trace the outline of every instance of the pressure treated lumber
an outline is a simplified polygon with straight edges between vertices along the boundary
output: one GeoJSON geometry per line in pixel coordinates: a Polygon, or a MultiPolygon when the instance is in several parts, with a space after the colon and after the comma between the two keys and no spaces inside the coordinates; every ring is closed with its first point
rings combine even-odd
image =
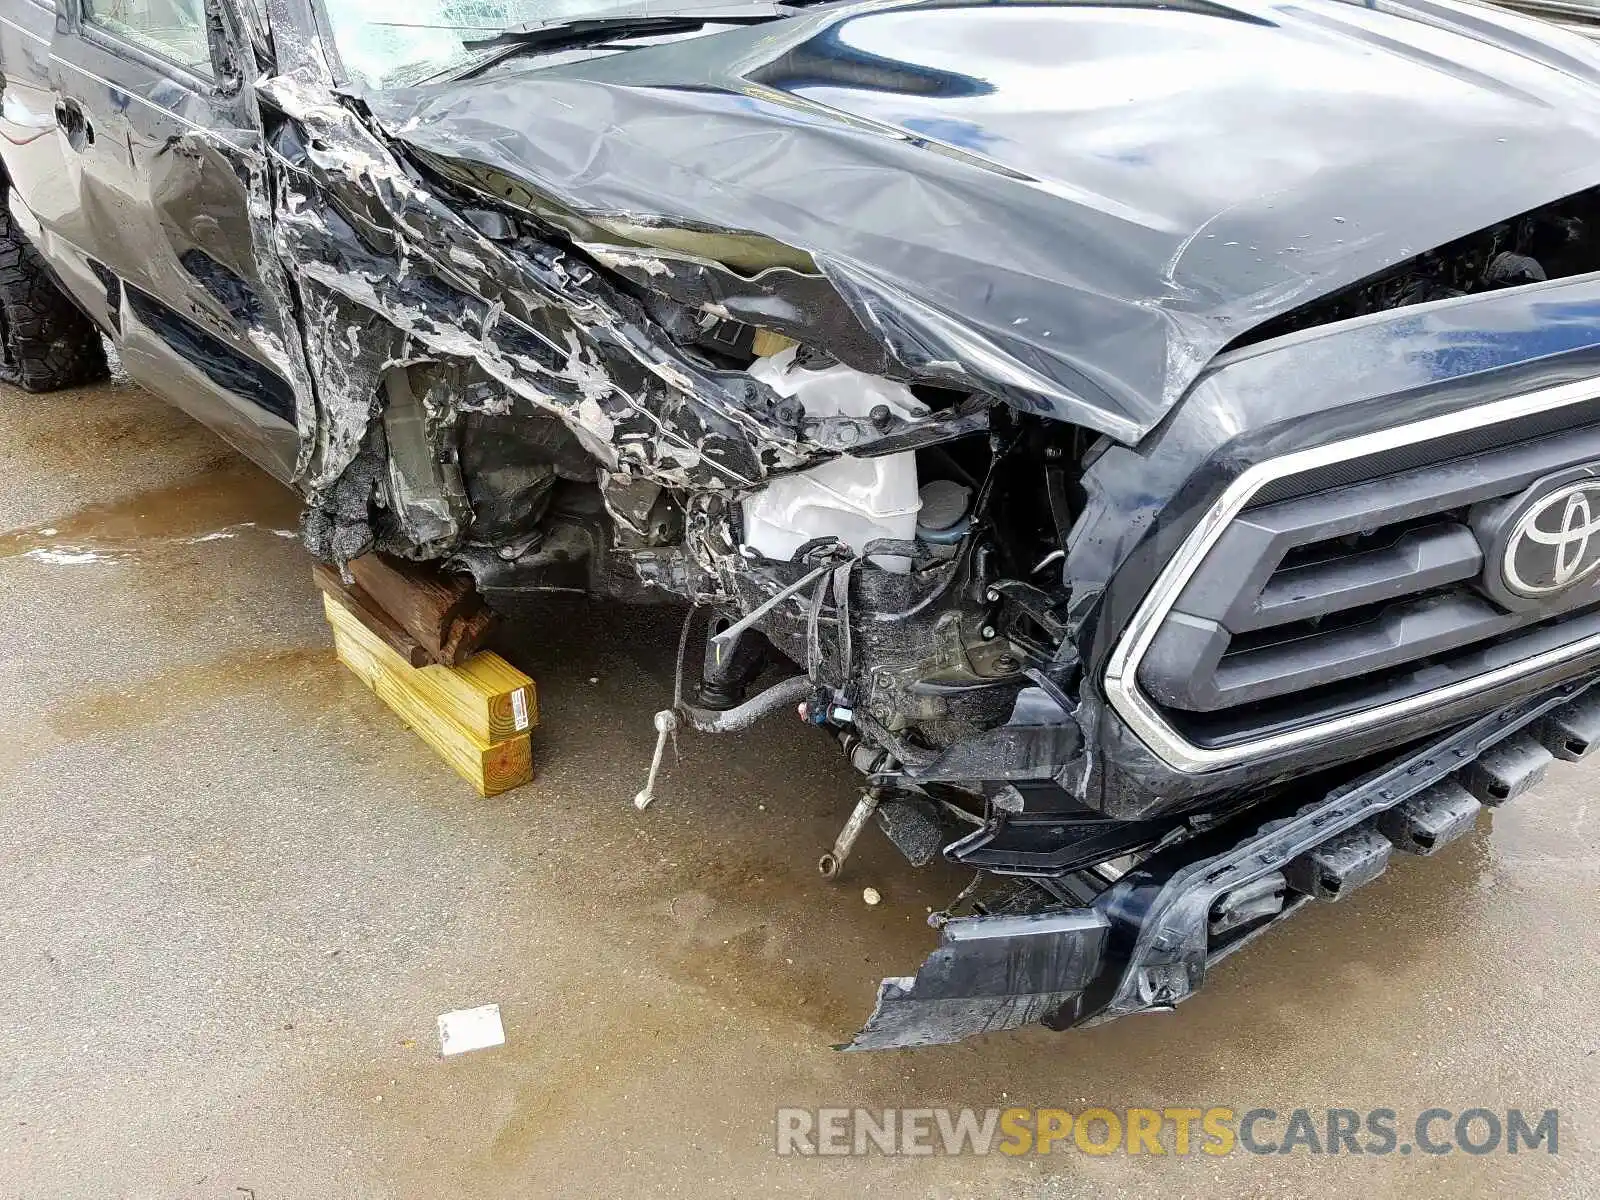
{"type": "Polygon", "coordinates": [[[529,730],[537,720],[536,695],[532,680],[493,653],[481,652],[457,668],[435,665],[413,668],[334,596],[324,595],[324,609],[333,632],[337,657],[448,763],[484,796],[496,795],[531,779],[532,769],[529,730]]]}
{"type": "Polygon", "coordinates": [[[533,680],[493,652],[480,652],[456,667],[437,666],[408,652],[415,644],[400,630],[381,613],[368,612],[357,602],[365,598],[360,587],[346,588],[329,568],[314,567],[314,576],[325,593],[418,672],[409,679],[409,686],[421,697],[480,740],[493,743],[538,725],[537,695],[533,680]]]}

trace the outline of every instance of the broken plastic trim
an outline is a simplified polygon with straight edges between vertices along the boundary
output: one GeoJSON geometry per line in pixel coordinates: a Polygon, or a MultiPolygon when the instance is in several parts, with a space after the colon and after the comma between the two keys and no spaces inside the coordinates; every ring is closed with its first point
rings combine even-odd
{"type": "Polygon", "coordinates": [[[1267,821],[1249,836],[1218,852],[1208,836],[1157,854],[1121,877],[1089,907],[1023,917],[964,917],[946,925],[942,943],[915,976],[883,979],[874,1011],[847,1049],[894,1049],[940,1044],[1037,1021],[1055,1030],[1103,1023],[1132,1013],[1171,1008],[1202,987],[1208,967],[1274,922],[1285,918],[1312,897],[1290,894],[1277,916],[1224,947],[1212,948],[1210,915],[1217,899],[1283,871],[1294,861],[1468,767],[1485,752],[1596,685],[1595,675],[1481,718],[1346,785],[1285,818],[1267,821]]]}
{"type": "Polygon", "coordinates": [[[1075,1005],[1100,970],[1111,922],[1093,909],[1020,916],[958,918],[944,925],[941,947],[926,960],[915,978],[888,978],[881,982],[874,1013],[852,1042],[839,1048],[851,1050],[909,1048],[951,1042],[986,1032],[1016,1028],[1075,1005]]]}
{"type": "Polygon", "coordinates": [[[1152,860],[1129,872],[1096,901],[1095,908],[1109,915],[1120,943],[1132,947],[1113,990],[1082,1020],[1051,1026],[1103,1022],[1146,1009],[1174,1005],[1188,998],[1203,984],[1208,964],[1207,923],[1211,907],[1220,896],[1288,866],[1292,861],[1337,836],[1393,808],[1465,768],[1492,747],[1593,686],[1594,675],[1478,719],[1454,733],[1391,761],[1388,765],[1337,789],[1286,819],[1266,822],[1253,836],[1219,854],[1166,866],[1152,860]]]}

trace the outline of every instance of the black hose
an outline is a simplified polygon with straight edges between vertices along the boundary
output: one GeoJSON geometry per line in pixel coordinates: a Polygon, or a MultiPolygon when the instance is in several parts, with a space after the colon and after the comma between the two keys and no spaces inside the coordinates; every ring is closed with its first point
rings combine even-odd
{"type": "Polygon", "coordinates": [[[815,687],[805,675],[798,675],[769,688],[742,704],[724,711],[711,710],[685,705],[681,708],[693,728],[704,733],[721,733],[741,731],[783,707],[796,705],[812,695],[815,687]]]}

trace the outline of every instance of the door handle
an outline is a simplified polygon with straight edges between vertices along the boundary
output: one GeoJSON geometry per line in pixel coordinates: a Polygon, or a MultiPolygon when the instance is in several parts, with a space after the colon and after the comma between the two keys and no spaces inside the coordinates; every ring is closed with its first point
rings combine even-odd
{"type": "Polygon", "coordinates": [[[92,124],[77,101],[71,98],[62,98],[55,104],[55,116],[57,124],[65,133],[69,144],[73,149],[81,151],[86,147],[94,144],[94,132],[92,124]]]}

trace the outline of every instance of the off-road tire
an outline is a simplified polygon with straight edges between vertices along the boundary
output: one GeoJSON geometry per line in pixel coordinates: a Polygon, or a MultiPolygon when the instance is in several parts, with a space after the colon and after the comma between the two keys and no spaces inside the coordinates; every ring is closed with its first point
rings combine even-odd
{"type": "Polygon", "coordinates": [[[36,251],[16,227],[0,191],[0,381],[34,393],[47,392],[106,379],[109,373],[103,343],[96,327],[62,291],[36,251]]]}

